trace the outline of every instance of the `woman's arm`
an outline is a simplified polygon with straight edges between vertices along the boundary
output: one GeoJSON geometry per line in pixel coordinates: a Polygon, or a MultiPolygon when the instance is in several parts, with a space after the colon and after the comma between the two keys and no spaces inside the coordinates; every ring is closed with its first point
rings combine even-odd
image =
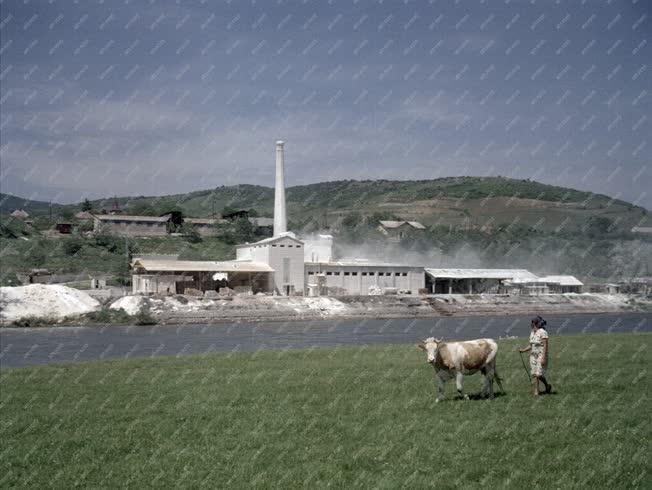
{"type": "Polygon", "coordinates": [[[531,351],[531,346],[529,346],[525,348],[521,348],[520,347],[519,352],[523,352],[522,353],[531,351]]]}

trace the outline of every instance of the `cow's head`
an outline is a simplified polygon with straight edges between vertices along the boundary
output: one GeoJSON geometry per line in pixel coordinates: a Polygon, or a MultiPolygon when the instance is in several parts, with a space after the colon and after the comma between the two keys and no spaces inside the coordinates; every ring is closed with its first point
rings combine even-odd
{"type": "Polygon", "coordinates": [[[417,347],[423,350],[427,353],[427,362],[432,364],[435,360],[436,352],[439,346],[443,340],[441,339],[437,339],[433,337],[430,337],[422,341],[417,344],[417,347]]]}

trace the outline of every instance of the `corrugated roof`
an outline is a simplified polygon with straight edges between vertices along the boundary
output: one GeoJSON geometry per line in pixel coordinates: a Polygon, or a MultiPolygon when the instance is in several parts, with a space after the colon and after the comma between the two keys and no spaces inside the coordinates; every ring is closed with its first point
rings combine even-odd
{"type": "Polygon", "coordinates": [[[646,227],[636,226],[631,229],[632,234],[633,233],[652,233],[652,227],[646,227]]]}
{"type": "Polygon", "coordinates": [[[538,280],[537,276],[530,272],[524,269],[466,269],[448,268],[444,269],[426,268],[425,272],[429,275],[434,278],[463,279],[477,278],[484,279],[519,279],[538,280]]]}
{"type": "Polygon", "coordinates": [[[94,215],[94,217],[101,221],[121,221],[144,222],[154,222],[161,223],[166,222],[170,219],[170,215],[160,216],[162,217],[152,216],[123,215],[94,215]]]}
{"type": "Polygon", "coordinates": [[[171,260],[135,260],[132,265],[133,269],[140,268],[150,272],[171,272],[175,271],[188,272],[273,272],[274,270],[269,265],[260,262],[244,261],[191,261],[183,260],[179,261],[171,260]]]}
{"type": "Polygon", "coordinates": [[[573,276],[569,275],[551,275],[538,278],[538,282],[552,283],[561,285],[562,286],[583,286],[583,283],[573,276]]]}

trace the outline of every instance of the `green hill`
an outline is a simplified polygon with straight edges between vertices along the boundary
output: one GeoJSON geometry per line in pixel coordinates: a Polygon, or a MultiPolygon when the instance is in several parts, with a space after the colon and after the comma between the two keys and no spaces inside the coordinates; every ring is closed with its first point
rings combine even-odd
{"type": "MultiPolygon", "coordinates": [[[[651,274],[652,270],[652,237],[629,232],[633,226],[651,226],[647,209],[603,195],[529,181],[495,177],[461,177],[418,181],[336,181],[289,187],[287,193],[289,228],[299,234],[327,230],[336,236],[337,252],[344,256],[348,252],[389,261],[413,260],[420,263],[456,267],[520,267],[543,273],[570,273],[590,280],[596,277],[608,280],[651,274]],[[426,230],[409,234],[398,244],[389,244],[377,228],[380,219],[416,220],[426,225],[426,230]]],[[[194,241],[181,237],[137,238],[130,239],[76,234],[65,238],[49,231],[57,220],[73,221],[82,204],[54,206],[51,218],[48,203],[28,200],[6,194],[1,196],[3,202],[0,235],[1,264],[0,284],[15,283],[15,275],[38,266],[61,272],[109,273],[121,280],[129,280],[125,253],[176,253],[185,259],[223,260],[234,258],[233,241],[217,235],[194,241]],[[33,216],[33,225],[26,225],[19,219],[9,218],[8,213],[19,206],[33,216]]],[[[178,209],[191,218],[219,215],[224,209],[246,209],[255,211],[259,216],[272,216],[274,189],[265,186],[239,185],[181,194],[164,196],[109,197],[89,202],[94,212],[113,208],[117,204],[124,213],[158,215],[178,209]]]]}
{"type": "MultiPolygon", "coordinates": [[[[5,193],[0,193],[0,212],[5,213],[10,213],[16,209],[23,209],[29,213],[36,212],[45,212],[49,210],[50,204],[49,202],[32,200],[5,193]]],[[[52,205],[56,207],[61,205],[52,205]]]]}

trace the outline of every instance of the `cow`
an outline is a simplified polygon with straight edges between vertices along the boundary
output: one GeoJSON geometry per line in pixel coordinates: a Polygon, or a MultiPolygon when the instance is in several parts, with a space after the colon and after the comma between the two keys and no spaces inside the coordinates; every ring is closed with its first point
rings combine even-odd
{"type": "Polygon", "coordinates": [[[463,394],[463,381],[464,375],[471,375],[478,371],[483,374],[485,379],[482,395],[493,398],[493,380],[496,379],[502,392],[504,391],[501,381],[496,370],[496,358],[498,346],[493,339],[482,339],[460,342],[445,342],[441,339],[430,337],[417,344],[417,347],[427,352],[427,362],[433,366],[438,384],[438,394],[435,402],[443,401],[445,384],[451,378],[455,378],[458,395],[462,398],[468,400],[468,395],[463,394]]]}

